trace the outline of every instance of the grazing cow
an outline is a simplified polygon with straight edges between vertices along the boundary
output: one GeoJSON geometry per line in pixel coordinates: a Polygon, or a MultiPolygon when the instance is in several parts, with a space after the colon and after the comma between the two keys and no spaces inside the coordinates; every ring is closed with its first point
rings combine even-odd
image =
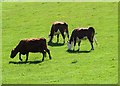
{"type": "Polygon", "coordinates": [[[44,57],[46,56],[46,51],[49,55],[49,59],[51,59],[50,51],[47,47],[46,43],[46,39],[44,38],[32,38],[34,39],[29,39],[21,40],[17,46],[16,45],[16,49],[15,47],[11,52],[11,53],[10,57],[13,58],[17,55],[18,51],[19,53],[19,58],[22,62],[21,55],[21,54],[24,55],[26,55],[26,62],[28,59],[29,52],[38,53],[36,52],[41,52],[43,55],[42,61],[44,61],[44,57]]]}
{"type": "Polygon", "coordinates": [[[68,25],[67,23],[63,22],[54,22],[52,25],[51,30],[49,36],[49,42],[47,43],[51,43],[54,35],[57,35],[57,44],[59,41],[59,34],[61,33],[62,36],[64,40],[63,43],[65,43],[65,34],[64,33],[65,31],[69,40],[69,38],[68,25]]]}
{"type": "Polygon", "coordinates": [[[73,30],[72,33],[72,34],[69,41],[68,42],[68,50],[71,50],[72,46],[73,43],[74,45],[73,52],[75,50],[76,42],[78,42],[78,52],[80,50],[80,46],[81,40],[82,39],[85,37],[87,37],[90,43],[91,43],[91,48],[92,46],[91,50],[94,50],[93,41],[94,38],[96,44],[97,44],[97,40],[96,42],[94,35],[95,35],[95,29],[93,27],[90,27],[86,28],[82,29],[84,28],[78,28],[73,30]]]}

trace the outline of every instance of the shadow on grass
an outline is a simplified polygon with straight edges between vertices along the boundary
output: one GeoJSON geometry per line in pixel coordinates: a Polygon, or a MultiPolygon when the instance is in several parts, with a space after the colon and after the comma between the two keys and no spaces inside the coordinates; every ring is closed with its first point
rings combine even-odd
{"type": "Polygon", "coordinates": [[[29,61],[25,62],[27,61],[22,62],[22,61],[17,62],[13,61],[9,61],[9,64],[28,64],[26,63],[31,64],[38,64],[43,62],[41,61],[29,61]]]}
{"type": "Polygon", "coordinates": [[[91,51],[92,50],[86,51],[87,50],[83,51],[79,51],[77,50],[75,51],[71,50],[67,50],[68,53],[90,53],[91,51]]]}
{"type": "Polygon", "coordinates": [[[53,43],[48,43],[48,45],[53,47],[56,46],[63,46],[65,44],[63,43],[55,43],[51,42],[53,43]]]}

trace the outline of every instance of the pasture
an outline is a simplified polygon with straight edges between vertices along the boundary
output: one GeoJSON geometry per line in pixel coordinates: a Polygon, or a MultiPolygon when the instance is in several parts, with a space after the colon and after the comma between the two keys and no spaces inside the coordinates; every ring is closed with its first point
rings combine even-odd
{"type": "MultiPolygon", "coordinates": [[[[118,82],[118,3],[112,2],[57,2],[3,2],[2,5],[2,83],[5,84],[117,84],[118,82]],[[28,63],[20,62],[19,61],[18,55],[13,59],[10,58],[10,53],[12,49],[16,47],[20,40],[26,38],[35,38],[44,37],[48,40],[48,36],[51,26],[54,21],[64,21],[68,23],[69,27],[69,33],[71,33],[74,28],[81,27],[86,27],[91,26],[95,27],[96,33],[96,37],[98,42],[98,46],[94,43],[95,50],[91,52],[86,52],[91,49],[90,43],[86,40],[81,42],[81,52],[67,52],[67,37],[65,45],[51,46],[47,47],[51,50],[52,60],[49,61],[48,54],[43,63],[41,62],[42,58],[42,54],[38,53],[30,53],[28,63]]],[[[60,43],[64,42],[63,41],[62,36],[60,36],[60,43]]],[[[54,42],[56,42],[56,37],[54,37],[54,42]]],[[[25,56],[21,57],[25,60],[25,56]]],[[[77,50],[77,45],[76,48],[77,50]]]]}

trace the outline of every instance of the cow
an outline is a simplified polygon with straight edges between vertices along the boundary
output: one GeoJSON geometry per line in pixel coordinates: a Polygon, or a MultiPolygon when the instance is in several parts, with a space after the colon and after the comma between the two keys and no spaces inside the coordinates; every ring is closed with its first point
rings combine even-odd
{"type": "Polygon", "coordinates": [[[44,38],[32,38],[28,39],[25,39],[21,40],[17,46],[16,45],[16,49],[15,47],[11,52],[11,53],[10,57],[13,58],[17,55],[18,51],[19,53],[19,58],[22,62],[21,54],[24,55],[26,55],[26,63],[28,59],[29,52],[35,53],[39,52],[43,54],[42,62],[43,60],[44,62],[44,57],[46,57],[46,51],[48,53],[49,57],[49,59],[52,59],[50,53],[50,51],[47,47],[46,43],[46,39],[44,38]]]}
{"type": "Polygon", "coordinates": [[[65,31],[69,40],[69,37],[68,24],[64,22],[61,22],[57,21],[53,23],[51,29],[49,36],[49,42],[47,43],[52,43],[52,38],[53,40],[54,35],[57,35],[57,44],[59,41],[59,35],[61,32],[61,34],[63,38],[64,39],[63,44],[65,43],[65,34],[64,33],[65,31]]]}
{"type": "Polygon", "coordinates": [[[91,45],[91,50],[94,50],[93,41],[94,38],[96,45],[97,43],[97,42],[94,35],[95,35],[95,29],[93,27],[89,27],[87,28],[77,28],[73,30],[69,41],[68,42],[67,47],[68,45],[68,50],[71,50],[72,46],[72,44],[74,44],[73,51],[75,51],[76,42],[78,42],[78,50],[77,51],[81,50],[80,49],[80,47],[81,39],[82,39],[86,37],[87,37],[87,38],[89,41],[91,45]]]}

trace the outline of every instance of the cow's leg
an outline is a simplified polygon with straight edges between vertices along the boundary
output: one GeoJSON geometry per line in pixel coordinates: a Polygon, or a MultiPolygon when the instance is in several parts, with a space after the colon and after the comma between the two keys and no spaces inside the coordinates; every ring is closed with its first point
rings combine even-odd
{"type": "Polygon", "coordinates": [[[50,35],[49,38],[50,39],[49,42],[50,44],[52,42],[53,36],[54,35],[50,35]]]}
{"type": "Polygon", "coordinates": [[[54,35],[54,31],[55,27],[56,26],[52,25],[51,30],[49,36],[49,42],[47,43],[51,43],[54,35]]]}
{"type": "Polygon", "coordinates": [[[46,52],[44,51],[42,52],[43,56],[42,61],[44,61],[44,59],[46,52]]]}
{"type": "Polygon", "coordinates": [[[69,32],[67,35],[68,41],[69,39],[69,32]]]}
{"type": "Polygon", "coordinates": [[[76,42],[76,38],[72,39],[74,40],[74,44],[73,51],[75,51],[76,42]]]}
{"type": "Polygon", "coordinates": [[[21,54],[20,52],[19,54],[19,58],[22,62],[21,54]]]}
{"type": "Polygon", "coordinates": [[[89,36],[88,39],[91,45],[91,50],[94,50],[93,41],[93,37],[89,36]]]}
{"type": "Polygon", "coordinates": [[[26,53],[26,63],[28,60],[29,53],[26,53]]]}
{"type": "Polygon", "coordinates": [[[48,53],[49,57],[49,59],[53,59],[52,58],[50,54],[50,50],[48,49],[45,51],[48,53]]]}
{"type": "Polygon", "coordinates": [[[93,42],[91,42],[91,48],[92,46],[91,50],[94,50],[93,42]]]}
{"type": "Polygon", "coordinates": [[[65,37],[64,32],[61,32],[63,39],[63,43],[65,43],[65,37]]]}
{"type": "Polygon", "coordinates": [[[59,34],[57,34],[57,44],[59,41],[59,34]]]}
{"type": "Polygon", "coordinates": [[[67,37],[69,41],[69,34],[68,29],[67,27],[66,31],[67,37]]]}
{"type": "Polygon", "coordinates": [[[80,47],[81,39],[78,43],[78,50],[77,51],[81,50],[80,49],[80,47]]]}

